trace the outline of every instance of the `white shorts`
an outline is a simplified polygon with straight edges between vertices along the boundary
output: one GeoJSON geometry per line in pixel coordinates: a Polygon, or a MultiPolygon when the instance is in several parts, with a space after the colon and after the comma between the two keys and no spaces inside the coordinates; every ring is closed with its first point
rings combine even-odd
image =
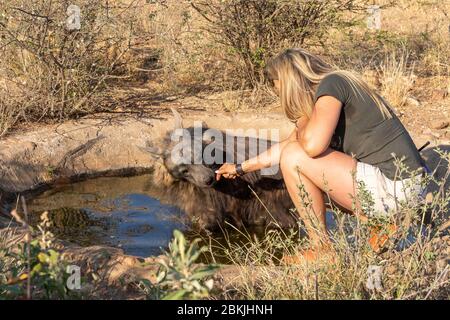
{"type": "Polygon", "coordinates": [[[393,181],[386,177],[377,167],[361,162],[357,162],[356,177],[358,194],[361,198],[361,191],[364,190],[369,192],[372,197],[371,201],[373,210],[368,210],[363,207],[364,214],[371,216],[372,215],[387,215],[396,211],[397,206],[400,207],[400,202],[410,201],[416,203],[420,200],[424,192],[421,183],[422,178],[421,175],[408,179],[393,181]]]}

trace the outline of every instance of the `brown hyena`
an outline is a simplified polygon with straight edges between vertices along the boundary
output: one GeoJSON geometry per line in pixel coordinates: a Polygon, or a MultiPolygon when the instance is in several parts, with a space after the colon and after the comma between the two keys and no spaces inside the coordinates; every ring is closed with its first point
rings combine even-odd
{"type": "Polygon", "coordinates": [[[246,174],[233,180],[223,179],[216,181],[214,172],[225,162],[244,160],[252,156],[251,146],[260,146],[253,153],[261,152],[268,148],[274,142],[257,138],[233,136],[222,131],[209,129],[204,123],[200,126],[183,129],[181,116],[173,109],[175,117],[175,130],[169,132],[157,147],[149,145],[144,149],[159,159],[160,162],[169,175],[171,180],[164,192],[165,197],[170,197],[170,201],[186,212],[192,221],[196,222],[201,228],[212,229],[216,228],[226,221],[238,227],[245,226],[272,226],[287,227],[296,226],[298,222],[296,214],[290,211],[294,207],[278,168],[272,168],[277,172],[270,174],[263,174],[259,171],[246,174]],[[182,140],[174,141],[173,132],[181,129],[184,136],[182,140]],[[212,160],[208,161],[204,156],[209,147],[211,151],[212,160]],[[233,148],[229,149],[230,141],[233,148]],[[179,161],[182,157],[186,161],[179,161]]]}

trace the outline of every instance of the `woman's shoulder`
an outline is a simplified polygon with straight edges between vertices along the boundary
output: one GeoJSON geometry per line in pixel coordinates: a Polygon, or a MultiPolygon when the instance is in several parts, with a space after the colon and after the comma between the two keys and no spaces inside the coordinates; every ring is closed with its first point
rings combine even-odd
{"type": "Polygon", "coordinates": [[[320,82],[319,85],[335,84],[344,85],[348,85],[348,81],[344,74],[342,72],[336,71],[326,75],[320,82]]]}
{"type": "Polygon", "coordinates": [[[327,74],[320,82],[316,91],[315,96],[315,100],[322,96],[326,95],[330,95],[336,98],[342,102],[345,103],[348,97],[349,88],[349,84],[344,75],[338,72],[332,72],[334,73],[327,74]]]}

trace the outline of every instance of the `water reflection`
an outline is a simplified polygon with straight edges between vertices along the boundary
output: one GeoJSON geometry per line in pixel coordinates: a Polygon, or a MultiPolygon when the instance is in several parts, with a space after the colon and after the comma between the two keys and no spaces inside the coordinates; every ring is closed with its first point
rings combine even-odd
{"type": "Polygon", "coordinates": [[[53,225],[52,230],[58,238],[74,242],[83,246],[103,244],[120,247],[128,254],[139,256],[147,256],[160,254],[162,249],[166,247],[171,238],[174,229],[185,230],[182,213],[178,208],[162,203],[151,195],[156,188],[150,184],[151,176],[145,175],[134,177],[106,178],[93,179],[68,185],[57,186],[30,200],[29,205],[33,223],[37,223],[40,215],[45,210],[49,211],[49,217],[53,225]]]}

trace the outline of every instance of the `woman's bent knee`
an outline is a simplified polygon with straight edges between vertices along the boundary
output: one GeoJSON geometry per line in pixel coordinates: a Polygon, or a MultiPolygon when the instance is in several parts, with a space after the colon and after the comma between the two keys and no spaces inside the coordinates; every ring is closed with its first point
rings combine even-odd
{"type": "Polygon", "coordinates": [[[304,150],[298,142],[289,142],[283,149],[281,153],[280,160],[280,167],[283,173],[283,174],[293,171],[297,172],[297,168],[301,166],[303,161],[308,157],[304,150]]]}

